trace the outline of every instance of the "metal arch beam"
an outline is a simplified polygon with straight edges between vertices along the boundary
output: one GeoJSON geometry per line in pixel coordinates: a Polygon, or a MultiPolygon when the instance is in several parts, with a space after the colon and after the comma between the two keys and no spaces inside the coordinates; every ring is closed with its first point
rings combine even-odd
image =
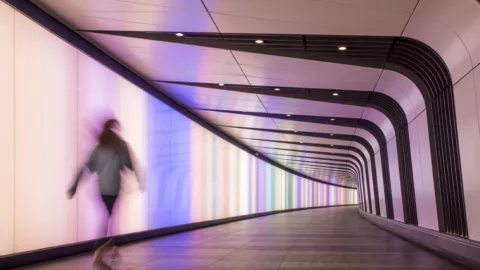
{"type": "MultiPolygon", "coordinates": [[[[343,159],[339,159],[325,158],[317,157],[305,156],[303,157],[292,155],[278,154],[270,153],[263,153],[269,156],[280,156],[284,158],[274,158],[277,160],[285,160],[285,157],[299,158],[308,159],[303,161],[308,162],[311,160],[320,160],[334,162],[344,162],[346,166],[354,170],[357,175],[360,175],[360,173],[355,165],[351,160],[343,159]]],[[[333,163],[322,163],[325,164],[335,164],[333,163]]]]}
{"type": "MultiPolygon", "coordinates": [[[[197,108],[199,110],[220,112],[245,115],[262,117],[294,121],[331,125],[358,128],[365,130],[374,136],[380,148],[381,163],[382,169],[382,176],[384,184],[384,189],[387,218],[394,219],[393,203],[390,180],[390,175],[388,159],[387,141],[383,132],[375,123],[364,119],[344,118],[334,117],[335,121],[331,121],[332,117],[320,116],[298,115],[292,115],[288,117],[284,114],[263,113],[251,112],[245,112],[226,110],[220,110],[197,108]]],[[[378,198],[378,188],[374,189],[375,194],[378,198]]],[[[369,188],[366,192],[370,192],[369,188]]],[[[374,186],[377,186],[375,181],[374,186]]],[[[376,177],[376,169],[375,172],[376,177]]]]}
{"type": "MultiPolygon", "coordinates": [[[[318,147],[334,149],[339,149],[343,150],[352,151],[358,154],[362,158],[366,175],[364,181],[366,185],[367,190],[370,191],[369,170],[368,161],[366,157],[362,151],[355,147],[349,146],[340,145],[336,145],[332,148],[329,144],[309,143],[305,143],[285,141],[270,140],[262,139],[252,139],[250,140],[269,142],[288,144],[294,145],[318,147]]],[[[373,212],[371,202],[371,195],[369,191],[368,194],[370,212],[373,212]]],[[[376,203],[378,200],[378,196],[374,196],[376,203]]],[[[376,173],[374,179],[372,176],[372,183],[376,178],[376,173]]],[[[375,168],[372,169],[375,170],[375,168]]],[[[378,205],[378,203],[375,204],[378,205]]],[[[358,163],[361,164],[363,163],[358,163]]],[[[372,175],[373,177],[373,172],[372,175]]],[[[379,210],[378,213],[379,215],[379,210]]]]}
{"type": "Polygon", "coordinates": [[[324,172],[328,172],[337,173],[347,174],[353,178],[355,177],[355,174],[354,174],[349,170],[345,168],[339,168],[327,166],[323,166],[315,164],[306,164],[290,163],[286,163],[287,165],[298,168],[302,168],[320,171],[324,172]]]}
{"type": "MultiPolygon", "coordinates": [[[[298,131],[280,130],[276,129],[265,129],[259,128],[241,127],[220,125],[221,127],[225,127],[241,129],[260,131],[268,132],[285,134],[302,136],[331,139],[349,141],[353,141],[358,143],[364,147],[370,155],[370,159],[372,166],[372,176],[376,183],[376,169],[375,154],[372,146],[362,137],[354,135],[350,135],[329,133],[312,132],[298,131]]],[[[375,195],[376,214],[380,216],[380,209],[378,195],[378,190],[375,195]]]]}
{"type": "MultiPolygon", "coordinates": [[[[367,180],[362,176],[364,175],[364,171],[360,161],[356,156],[349,154],[337,153],[318,151],[301,150],[291,149],[280,148],[268,147],[256,147],[254,148],[280,150],[296,152],[309,153],[316,154],[329,155],[331,156],[349,158],[355,160],[358,164],[359,168],[358,168],[362,177],[363,182],[367,180]]],[[[363,194],[363,198],[368,198],[369,202],[370,200],[370,196],[367,196],[369,193],[365,191],[366,186],[364,184],[360,184],[363,194]]],[[[362,183],[362,181],[359,181],[359,184],[362,183]]],[[[365,207],[367,210],[366,206],[365,207]]]]}
{"type": "MultiPolygon", "coordinates": [[[[266,95],[315,101],[325,102],[374,108],[380,111],[390,120],[395,131],[396,137],[397,149],[401,146],[402,150],[397,152],[399,163],[399,170],[400,178],[404,184],[402,189],[402,193],[409,203],[403,203],[405,213],[412,218],[407,218],[408,223],[416,224],[416,213],[415,194],[407,191],[409,187],[413,189],[413,172],[411,160],[408,126],[407,118],[400,105],[392,98],[384,94],[376,92],[332,89],[296,88],[288,87],[281,87],[282,91],[273,91],[277,86],[226,85],[220,86],[218,84],[208,83],[169,81],[157,81],[159,82],[189,86],[208,88],[226,91],[232,91],[245,93],[266,95]],[[338,96],[334,96],[333,93],[338,93],[338,96]],[[411,205],[415,205],[412,209],[411,205]]],[[[377,215],[380,215],[379,209],[378,188],[376,170],[374,169],[372,173],[372,182],[377,215]]],[[[385,194],[391,194],[391,186],[389,177],[384,179],[385,194]]],[[[391,206],[387,206],[387,217],[393,216],[393,201],[391,206]]],[[[369,183],[367,182],[368,193],[370,192],[369,183]]],[[[387,153],[385,140],[385,150],[381,152],[387,153]]],[[[389,166],[382,166],[385,169],[389,166]]],[[[382,165],[388,165],[383,162],[382,165]]]]}
{"type": "Polygon", "coordinates": [[[348,171],[354,175],[357,176],[356,171],[349,165],[336,164],[319,162],[306,162],[299,160],[281,160],[280,158],[280,162],[291,165],[296,166],[316,166],[321,168],[342,169],[348,171]]]}
{"type": "Polygon", "coordinates": [[[339,149],[343,150],[352,151],[356,153],[361,157],[364,162],[365,166],[368,164],[367,161],[366,157],[362,151],[357,148],[352,146],[337,145],[333,147],[332,148],[329,144],[309,143],[303,143],[287,141],[270,140],[264,139],[249,139],[251,140],[269,142],[279,143],[286,144],[290,144],[302,146],[306,146],[319,147],[331,149],[339,149]]]}

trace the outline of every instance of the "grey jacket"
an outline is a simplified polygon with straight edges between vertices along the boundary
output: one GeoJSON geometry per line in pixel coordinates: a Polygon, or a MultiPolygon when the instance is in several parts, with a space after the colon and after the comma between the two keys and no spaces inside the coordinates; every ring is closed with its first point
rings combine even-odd
{"type": "Polygon", "coordinates": [[[92,173],[97,173],[99,188],[101,195],[118,195],[120,189],[121,171],[127,168],[134,170],[132,162],[127,145],[119,136],[115,143],[104,145],[97,145],[90,155],[86,163],[78,173],[70,190],[75,193],[79,182],[86,168],[92,173]]]}

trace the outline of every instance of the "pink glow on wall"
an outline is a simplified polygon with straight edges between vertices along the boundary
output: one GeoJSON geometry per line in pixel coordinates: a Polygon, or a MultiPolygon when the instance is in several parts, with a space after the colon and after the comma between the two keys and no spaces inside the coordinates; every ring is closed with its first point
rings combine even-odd
{"type": "Polygon", "coordinates": [[[6,254],[13,253],[14,239],[14,177],[15,173],[14,162],[14,145],[15,139],[14,124],[14,115],[15,111],[14,102],[14,85],[15,77],[13,68],[14,64],[14,11],[5,4],[0,1],[0,101],[0,128],[1,126],[0,137],[0,197],[2,201],[0,204],[0,217],[2,221],[0,223],[0,256],[6,254]]]}

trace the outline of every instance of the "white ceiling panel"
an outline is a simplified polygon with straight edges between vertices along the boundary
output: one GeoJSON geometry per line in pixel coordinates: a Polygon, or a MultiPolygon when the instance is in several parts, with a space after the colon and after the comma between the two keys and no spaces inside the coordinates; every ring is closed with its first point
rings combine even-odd
{"type": "MultiPolygon", "coordinates": [[[[262,149],[264,150],[259,149],[261,153],[266,154],[269,156],[275,157],[275,155],[293,155],[291,156],[300,155],[294,158],[296,158],[314,161],[318,159],[314,159],[316,158],[320,158],[337,159],[349,160],[358,166],[360,165],[352,158],[344,157],[338,157],[330,155],[321,154],[305,153],[296,152],[292,151],[268,149],[262,149]]],[[[327,161],[330,162],[332,161],[327,161]]]]}
{"type": "Polygon", "coordinates": [[[391,36],[400,35],[416,4],[417,0],[405,0],[399,1],[389,0],[259,0],[203,0],[221,32],[228,33],[292,33],[338,35],[387,35],[391,36]]]}
{"type": "Polygon", "coordinates": [[[287,150],[274,149],[260,148],[256,148],[258,151],[259,152],[266,155],[298,155],[298,152],[291,151],[287,150]]]}
{"type": "Polygon", "coordinates": [[[313,143],[323,144],[332,145],[330,144],[337,145],[350,146],[351,142],[349,141],[332,139],[313,137],[307,136],[295,135],[285,134],[285,136],[289,142],[290,141],[294,142],[313,143]]]}
{"type": "Polygon", "coordinates": [[[355,174],[349,170],[341,167],[330,168],[326,167],[321,167],[311,166],[300,164],[301,165],[295,164],[282,163],[282,165],[295,170],[303,171],[313,173],[317,173],[327,175],[335,175],[335,174],[343,176],[354,176],[355,174]]]}
{"type": "Polygon", "coordinates": [[[379,126],[379,127],[383,132],[388,142],[395,134],[392,123],[390,121],[384,114],[374,109],[370,108],[366,108],[362,118],[370,121],[374,123],[379,126]]]}
{"type": "Polygon", "coordinates": [[[382,70],[378,69],[326,62],[299,59],[277,56],[234,51],[233,53],[252,85],[274,86],[295,87],[336,89],[355,90],[365,90],[370,91],[374,89],[382,70]]]}
{"type": "Polygon", "coordinates": [[[295,149],[295,146],[287,143],[285,140],[286,143],[278,142],[262,141],[258,140],[246,139],[238,138],[242,141],[251,146],[256,147],[267,147],[271,148],[290,149],[295,149]]]}
{"type": "Polygon", "coordinates": [[[254,94],[243,93],[231,91],[226,91],[207,88],[189,86],[165,83],[154,83],[159,86],[159,90],[173,97],[177,100],[191,108],[209,109],[228,110],[254,112],[266,112],[258,97],[254,94]]]}
{"type": "Polygon", "coordinates": [[[209,121],[214,124],[218,125],[235,126],[242,127],[261,128],[272,129],[276,129],[274,122],[270,118],[251,116],[237,114],[225,113],[209,111],[199,110],[195,110],[195,112],[209,121]]]}
{"type": "MultiPolygon", "coordinates": [[[[356,142],[352,142],[351,145],[352,146],[360,150],[365,156],[367,160],[370,160],[370,155],[366,148],[362,145],[356,142]]],[[[374,158],[373,156],[372,158],[374,158]]]]}
{"type": "Polygon", "coordinates": [[[221,129],[226,131],[234,136],[238,138],[262,139],[271,140],[286,140],[286,138],[284,134],[272,132],[268,132],[255,130],[243,129],[239,128],[221,127],[221,129]]]}
{"type": "Polygon", "coordinates": [[[480,31],[480,6],[478,2],[473,0],[468,1],[448,0],[421,0],[412,18],[405,31],[404,36],[415,38],[427,44],[440,54],[450,70],[454,84],[480,62],[480,39],[478,38],[480,31]]]}
{"type": "Polygon", "coordinates": [[[345,105],[323,102],[299,99],[263,95],[258,95],[264,106],[269,113],[281,113],[295,115],[308,115],[321,116],[334,117],[357,118],[361,118],[361,117],[365,108],[357,106],[345,105]]]}
{"type": "Polygon", "coordinates": [[[116,58],[144,76],[148,80],[184,81],[217,83],[242,84],[249,84],[229,50],[216,49],[196,46],[164,42],[134,38],[92,33],[85,33],[85,36],[104,49],[116,58]]]}
{"type": "Polygon", "coordinates": [[[289,168],[307,173],[322,175],[327,176],[327,175],[332,176],[334,176],[342,178],[354,177],[354,173],[344,172],[343,171],[339,172],[335,170],[329,169],[318,169],[306,167],[298,166],[288,166],[289,168]]]}
{"type": "Polygon", "coordinates": [[[379,151],[379,146],[378,142],[374,136],[369,132],[364,129],[357,128],[355,131],[355,135],[364,138],[372,147],[375,153],[378,151],[379,151]]]}
{"type": "Polygon", "coordinates": [[[309,164],[313,165],[317,164],[318,165],[323,165],[320,163],[315,163],[318,162],[328,163],[329,165],[330,166],[334,166],[334,167],[338,166],[342,166],[344,167],[348,165],[348,163],[344,162],[327,161],[317,160],[310,160],[299,158],[292,157],[288,158],[280,158],[280,156],[269,155],[276,160],[284,162],[290,162],[298,164],[309,164]]]}
{"type": "Polygon", "coordinates": [[[312,169],[316,169],[316,168],[320,171],[335,171],[348,172],[348,173],[353,175],[354,173],[348,168],[344,166],[340,165],[332,165],[324,166],[317,164],[310,164],[291,162],[283,162],[282,164],[291,168],[299,168],[312,169]]]}
{"type": "Polygon", "coordinates": [[[217,32],[217,29],[200,1],[192,0],[103,0],[34,0],[33,2],[42,8],[54,14],[73,29],[90,30],[145,31],[178,31],[201,32],[217,32]]]}
{"type": "Polygon", "coordinates": [[[406,115],[408,122],[412,121],[413,119],[425,109],[425,103],[422,95],[419,90],[413,82],[403,75],[399,73],[393,71],[385,70],[382,74],[375,89],[376,92],[380,92],[387,95],[391,97],[399,103],[406,115]]]}
{"type": "Polygon", "coordinates": [[[164,88],[168,89],[170,90],[166,90],[173,93],[176,92],[176,95],[183,95],[204,96],[208,98],[218,98],[229,99],[231,100],[236,99],[251,102],[258,102],[260,105],[260,101],[256,94],[245,93],[233,91],[223,90],[210,88],[191,86],[177,84],[158,82],[156,84],[164,88]]]}
{"type": "Polygon", "coordinates": [[[346,127],[322,124],[303,122],[288,120],[274,119],[275,122],[279,129],[294,131],[314,132],[325,133],[343,134],[352,135],[355,133],[355,128],[346,127]]]}
{"type": "Polygon", "coordinates": [[[292,145],[291,148],[292,150],[307,151],[313,151],[330,153],[334,153],[349,154],[349,151],[347,150],[340,149],[333,147],[319,147],[315,146],[297,145],[292,145]]]}
{"type": "Polygon", "coordinates": [[[324,170],[328,170],[328,168],[342,169],[349,170],[349,167],[346,167],[345,164],[334,164],[316,163],[312,163],[299,161],[293,160],[279,160],[279,162],[283,162],[285,164],[289,164],[292,166],[300,166],[304,165],[310,168],[310,167],[314,167],[323,168],[324,170]]]}
{"type": "MultiPolygon", "coordinates": [[[[322,160],[315,159],[317,158],[338,159],[347,160],[351,160],[350,158],[340,157],[336,157],[329,155],[322,154],[304,153],[290,151],[290,152],[285,154],[279,152],[279,153],[272,151],[269,149],[262,152],[266,154],[266,155],[278,158],[290,158],[303,160],[308,161],[322,161],[322,160]],[[294,156],[295,157],[290,157],[290,156],[294,156]],[[284,155],[289,155],[287,156],[284,155]]],[[[332,161],[324,161],[322,162],[334,162],[332,161]]]]}
{"type": "MultiPolygon", "coordinates": [[[[450,26],[441,21],[443,19],[426,16],[429,12],[425,12],[426,8],[431,9],[432,5],[427,5],[428,2],[420,1],[419,8],[422,8],[413,15],[403,35],[420,41],[428,45],[432,48],[442,57],[449,69],[454,83],[456,82],[472,69],[473,67],[468,50],[456,31],[450,26]]],[[[454,10],[456,5],[460,2],[471,2],[472,5],[479,5],[473,1],[451,1],[455,3],[449,6],[449,9],[454,10]]],[[[435,3],[441,3],[445,1],[438,0],[440,1],[435,1],[434,10],[440,7],[435,3]]]]}

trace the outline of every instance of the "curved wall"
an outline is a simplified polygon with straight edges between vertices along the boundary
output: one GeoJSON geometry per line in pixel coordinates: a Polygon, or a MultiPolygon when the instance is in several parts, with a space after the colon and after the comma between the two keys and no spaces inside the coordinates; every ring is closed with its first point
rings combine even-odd
{"type": "Polygon", "coordinates": [[[119,234],[268,211],[316,206],[357,204],[357,190],[334,187],[300,178],[264,162],[223,140],[143,91],[6,5],[0,2],[0,124],[2,128],[0,132],[0,197],[3,201],[0,205],[0,255],[5,255],[93,239],[101,236],[98,226],[106,216],[98,195],[94,176],[85,177],[80,186],[78,194],[73,200],[67,201],[65,192],[75,173],[95,144],[95,136],[104,118],[116,116],[122,124],[122,135],[129,142],[147,186],[147,192],[140,193],[133,173],[125,173],[122,180],[122,192],[114,217],[113,234],[119,234]]]}

